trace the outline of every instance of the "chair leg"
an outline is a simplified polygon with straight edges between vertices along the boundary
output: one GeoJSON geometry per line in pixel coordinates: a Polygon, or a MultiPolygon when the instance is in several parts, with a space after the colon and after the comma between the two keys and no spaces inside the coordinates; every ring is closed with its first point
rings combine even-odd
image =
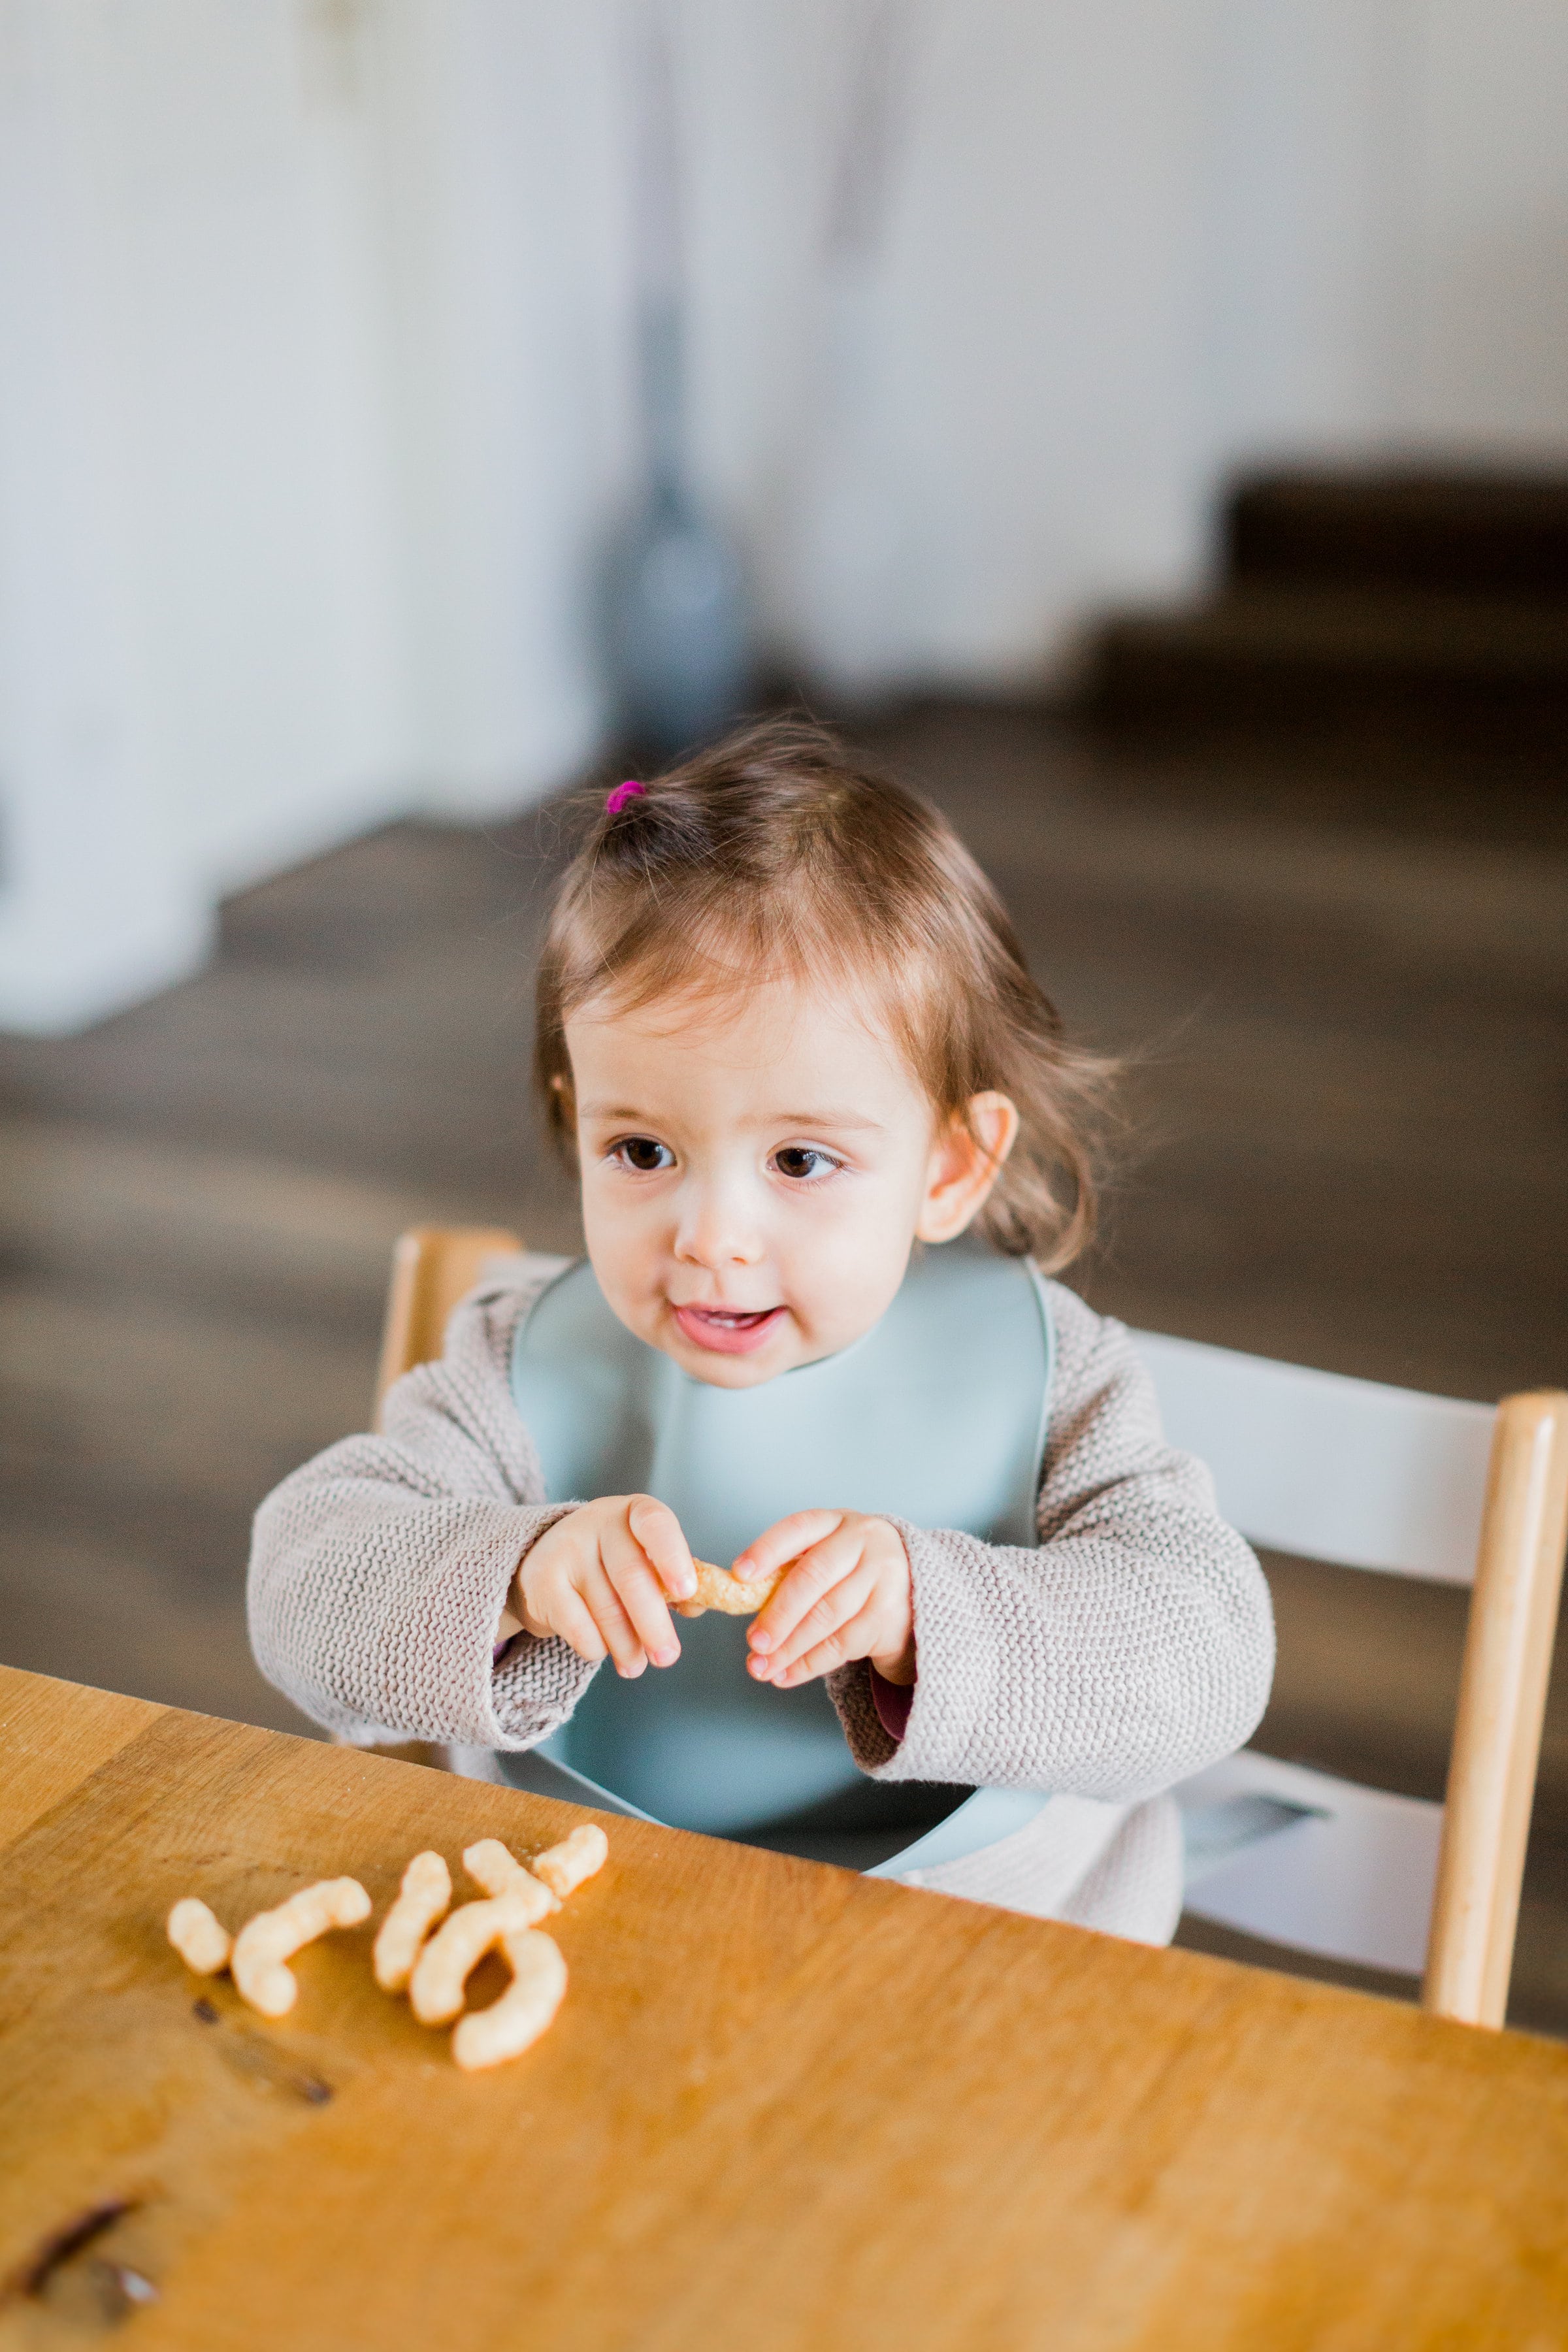
{"type": "Polygon", "coordinates": [[[1498,1410],[1455,1731],[1423,2002],[1436,2014],[1495,2029],[1504,2019],[1568,1528],[1568,1392],[1542,1391],[1504,1399],[1498,1410]]]}

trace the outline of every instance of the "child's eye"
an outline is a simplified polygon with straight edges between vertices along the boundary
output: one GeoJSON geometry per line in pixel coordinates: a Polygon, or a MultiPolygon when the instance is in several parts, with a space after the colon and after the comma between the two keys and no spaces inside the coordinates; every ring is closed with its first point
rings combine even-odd
{"type": "Polygon", "coordinates": [[[773,1157],[773,1165],[781,1175],[797,1181],[820,1178],[836,1171],[840,1164],[830,1155],[816,1147],[782,1147],[773,1157]]]}
{"type": "Polygon", "coordinates": [[[646,1173],[657,1172],[674,1165],[674,1155],[668,1147],[650,1138],[637,1137],[624,1139],[615,1147],[611,1156],[618,1159],[634,1172],[646,1173]]]}

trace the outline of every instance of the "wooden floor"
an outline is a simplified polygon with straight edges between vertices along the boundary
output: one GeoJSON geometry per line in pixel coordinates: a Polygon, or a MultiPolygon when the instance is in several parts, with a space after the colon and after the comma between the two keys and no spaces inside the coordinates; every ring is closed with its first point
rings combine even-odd
{"type": "MultiPolygon", "coordinates": [[[[1144,1325],[1471,1398],[1568,1378],[1568,824],[1559,782],[1472,769],[1435,777],[1352,746],[1290,758],[1235,744],[1202,756],[1114,746],[1038,711],[924,705],[866,730],[879,755],[947,805],[1008,897],[1037,967],[1077,1030],[1129,1055],[1131,1126],[1104,1244],[1080,1278],[1093,1304],[1144,1325]]],[[[262,1493],[300,1458],[365,1420],[388,1244],[416,1216],[509,1222],[543,1246],[574,1245],[572,1195],[537,1143],[526,1092],[531,959],[561,826],[549,810],[489,830],[399,825],[244,896],[226,909],[220,957],[202,978],[75,1041],[0,1041],[0,1660],[268,1725],[304,1727],[249,1664],[241,1612],[247,1517],[262,1493]]],[[[1440,1796],[1464,1599],[1274,1559],[1283,1658],[1265,1744],[1389,1786],[1440,1796]]],[[[1557,1674],[1516,1979],[1516,2018],[1568,2033],[1568,1675],[1557,1674]]]]}

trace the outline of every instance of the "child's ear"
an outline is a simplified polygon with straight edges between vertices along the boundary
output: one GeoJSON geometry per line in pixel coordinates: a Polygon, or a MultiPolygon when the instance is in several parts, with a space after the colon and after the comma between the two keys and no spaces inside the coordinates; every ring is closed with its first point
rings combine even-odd
{"type": "Polygon", "coordinates": [[[963,1113],[953,1118],[935,1142],[929,1165],[926,1192],[916,1230],[918,1239],[931,1243],[947,1242],[964,1232],[983,1207],[1014,1145],[1019,1128],[1019,1115],[1012,1100],[997,1092],[984,1092],[971,1097],[963,1113]]]}

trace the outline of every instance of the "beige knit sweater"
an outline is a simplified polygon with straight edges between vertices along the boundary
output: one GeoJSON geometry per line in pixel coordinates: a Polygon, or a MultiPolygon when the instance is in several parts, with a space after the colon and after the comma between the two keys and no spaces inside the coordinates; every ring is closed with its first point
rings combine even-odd
{"type": "MultiPolygon", "coordinates": [[[[963,1533],[900,1525],[912,1567],[919,1675],[904,1738],[892,1739],[877,1713],[863,1664],[828,1679],[855,1762],[874,1778],[1059,1791],[1027,1828],[967,1859],[907,1875],[937,1889],[1153,1941],[1168,1940],[1180,1908],[1182,1842],[1171,1786],[1238,1748],[1261,1717],[1272,1675],[1273,1631],[1267,1585],[1247,1544],[1218,1517],[1208,1472],[1163,1443],[1152,1388],[1121,1328],[1050,1284],[1058,1342],[1037,1549],[992,1546],[963,1533]]],[[[290,1475],[257,1513],[249,1583],[250,1637],[262,1671],[312,1718],[352,1739],[417,1738],[487,1750],[530,1748],[565,1720],[595,1671],[558,1639],[521,1635],[492,1668],[498,1619],[521,1557],[571,1504],[546,1505],[536,1454],[510,1393],[511,1342],[543,1276],[528,1273],[477,1290],[453,1315],[442,1360],[410,1372],[388,1394],[382,1434],[346,1438],[290,1475]]]]}

